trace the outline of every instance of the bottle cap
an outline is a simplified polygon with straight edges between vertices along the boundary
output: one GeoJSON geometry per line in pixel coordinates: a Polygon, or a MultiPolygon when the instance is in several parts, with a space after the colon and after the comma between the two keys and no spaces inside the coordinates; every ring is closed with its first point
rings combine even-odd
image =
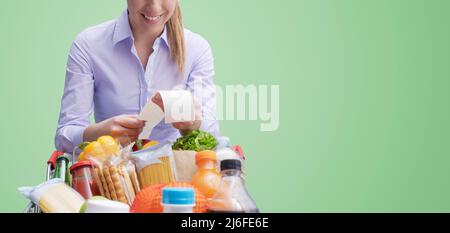
{"type": "Polygon", "coordinates": [[[81,161],[76,163],[75,163],[71,166],[69,170],[70,170],[71,173],[75,170],[81,167],[93,167],[96,165],[91,161],[81,161]]]}
{"type": "Polygon", "coordinates": [[[162,191],[162,202],[163,204],[182,205],[191,205],[195,204],[195,194],[194,189],[190,188],[164,188],[162,191]]]}
{"type": "Polygon", "coordinates": [[[242,165],[240,160],[232,159],[225,159],[227,160],[222,160],[220,165],[221,169],[221,171],[226,170],[233,169],[237,170],[241,170],[242,165]]]}
{"type": "Polygon", "coordinates": [[[196,161],[197,163],[202,160],[207,159],[213,160],[216,161],[216,155],[214,151],[208,150],[204,150],[206,151],[201,151],[196,153],[196,161]]]}

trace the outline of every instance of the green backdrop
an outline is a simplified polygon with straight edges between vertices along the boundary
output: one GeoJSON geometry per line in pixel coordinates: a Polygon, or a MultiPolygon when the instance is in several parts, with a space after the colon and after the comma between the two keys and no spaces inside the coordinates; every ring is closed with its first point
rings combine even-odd
{"type": "MultiPolygon", "coordinates": [[[[206,37],[212,45],[216,61],[216,83],[223,86],[229,84],[280,85],[280,128],[274,132],[259,132],[260,121],[221,121],[222,133],[229,136],[233,142],[242,145],[248,158],[246,174],[249,190],[263,212],[450,212],[450,109],[450,42],[450,0],[288,0],[272,1],[250,0],[182,0],[182,7],[186,27],[206,37]]],[[[126,0],[39,0],[3,1],[0,8],[0,99],[1,103],[0,212],[21,212],[27,203],[15,189],[20,186],[37,184],[44,179],[45,163],[53,148],[53,142],[64,81],[66,59],[69,47],[76,34],[85,28],[118,17],[126,5],[126,0]]]]}

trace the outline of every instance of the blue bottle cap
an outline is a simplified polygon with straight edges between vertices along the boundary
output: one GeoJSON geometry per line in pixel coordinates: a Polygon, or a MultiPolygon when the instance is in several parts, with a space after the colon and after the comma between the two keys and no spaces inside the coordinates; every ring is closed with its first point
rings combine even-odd
{"type": "Polygon", "coordinates": [[[182,205],[190,205],[195,204],[195,194],[194,189],[190,188],[164,188],[162,191],[162,202],[163,204],[182,205]]]}

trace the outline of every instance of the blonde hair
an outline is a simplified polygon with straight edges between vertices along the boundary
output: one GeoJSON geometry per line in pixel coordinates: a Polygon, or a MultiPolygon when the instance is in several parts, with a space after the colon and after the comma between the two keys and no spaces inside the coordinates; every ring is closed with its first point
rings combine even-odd
{"type": "Polygon", "coordinates": [[[182,21],[181,10],[178,2],[175,10],[171,19],[167,22],[168,38],[168,42],[170,47],[170,51],[172,59],[176,62],[180,74],[182,74],[184,70],[185,60],[185,52],[184,35],[184,31],[182,21]]]}

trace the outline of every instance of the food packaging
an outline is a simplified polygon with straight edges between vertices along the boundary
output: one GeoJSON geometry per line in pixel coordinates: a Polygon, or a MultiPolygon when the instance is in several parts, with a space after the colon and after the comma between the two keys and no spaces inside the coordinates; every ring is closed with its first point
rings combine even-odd
{"type": "Polygon", "coordinates": [[[80,209],[80,213],[129,213],[130,209],[129,205],[120,202],[108,200],[94,199],[90,199],[92,200],[87,200],[83,207],[81,211],[80,209]]]}
{"type": "Polygon", "coordinates": [[[175,166],[175,162],[173,156],[173,152],[170,144],[160,144],[149,148],[132,153],[132,157],[135,162],[137,170],[139,181],[141,188],[156,184],[167,184],[175,181],[177,176],[175,166]]]}
{"type": "Polygon", "coordinates": [[[107,161],[96,169],[95,173],[99,178],[95,180],[100,180],[101,189],[104,193],[104,196],[110,200],[119,201],[126,204],[131,205],[136,195],[140,190],[134,165],[129,161],[123,161],[118,157],[114,157],[111,161],[107,161]]]}
{"type": "Polygon", "coordinates": [[[163,213],[162,196],[162,190],[167,187],[174,188],[190,188],[194,189],[195,193],[195,205],[193,209],[193,213],[205,213],[207,210],[207,200],[205,196],[192,185],[190,183],[182,182],[175,182],[168,184],[158,184],[149,186],[145,188],[136,196],[135,200],[132,205],[130,211],[132,213],[163,213]]]}
{"type": "Polygon", "coordinates": [[[101,195],[110,200],[117,201],[130,205],[131,205],[137,193],[140,192],[140,187],[135,166],[127,155],[131,149],[131,147],[122,148],[120,155],[110,157],[105,160],[99,160],[95,158],[88,158],[96,164],[94,171],[94,178],[99,188],[101,195]]]}
{"type": "Polygon", "coordinates": [[[78,213],[80,208],[83,204],[85,200],[79,193],[64,183],[63,179],[52,179],[41,184],[35,187],[23,187],[19,188],[19,192],[28,199],[29,199],[34,203],[45,213],[78,213]]]}
{"type": "Polygon", "coordinates": [[[72,188],[73,188],[82,195],[85,199],[89,199],[93,196],[101,195],[102,193],[99,189],[98,185],[95,181],[96,179],[94,173],[95,169],[94,164],[90,161],[83,161],[73,164],[70,168],[70,172],[72,175],[72,188]]]}
{"type": "Polygon", "coordinates": [[[177,181],[184,182],[190,182],[197,170],[195,156],[197,152],[196,151],[184,150],[173,150],[174,158],[176,166],[177,180],[177,181]]]}

